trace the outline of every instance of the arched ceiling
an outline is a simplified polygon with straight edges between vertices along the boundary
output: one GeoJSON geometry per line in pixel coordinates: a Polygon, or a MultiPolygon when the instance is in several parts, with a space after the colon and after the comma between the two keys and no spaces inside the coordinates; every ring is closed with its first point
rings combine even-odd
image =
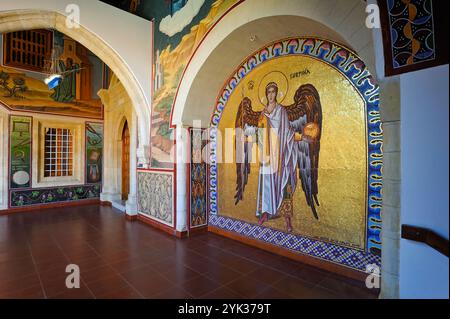
{"type": "Polygon", "coordinates": [[[224,83],[245,58],[262,47],[266,44],[280,39],[292,36],[314,36],[332,40],[350,47],[348,43],[338,34],[332,30],[325,27],[321,24],[312,20],[306,18],[293,16],[277,16],[257,20],[243,26],[233,31],[224,41],[219,44],[209,56],[206,61],[201,67],[190,89],[182,116],[184,125],[191,125],[194,120],[201,120],[203,125],[208,125],[217,97],[224,83]]]}
{"type": "Polygon", "coordinates": [[[211,31],[200,45],[186,69],[179,87],[172,114],[172,125],[181,125],[189,126],[193,125],[193,121],[201,120],[203,127],[208,127],[218,94],[225,82],[245,58],[267,44],[285,38],[291,37],[312,36],[327,39],[342,44],[358,53],[366,63],[373,74],[375,74],[374,61],[375,62],[371,30],[365,27],[365,2],[360,0],[330,1],[326,0],[314,2],[301,0],[281,2],[273,0],[258,1],[254,0],[246,0],[225,16],[211,31]]]}

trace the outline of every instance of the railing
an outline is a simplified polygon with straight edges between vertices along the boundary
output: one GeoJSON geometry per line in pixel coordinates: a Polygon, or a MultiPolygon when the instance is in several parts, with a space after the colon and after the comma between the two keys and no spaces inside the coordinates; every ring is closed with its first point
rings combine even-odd
{"type": "Polygon", "coordinates": [[[433,231],[428,229],[407,225],[402,225],[401,234],[402,239],[414,240],[413,241],[425,243],[439,252],[448,257],[449,257],[449,240],[444,238],[433,231]]]}

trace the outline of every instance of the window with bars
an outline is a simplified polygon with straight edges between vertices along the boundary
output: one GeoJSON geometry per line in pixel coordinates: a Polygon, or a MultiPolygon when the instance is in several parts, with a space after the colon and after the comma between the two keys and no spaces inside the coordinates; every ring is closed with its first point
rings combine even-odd
{"type": "Polygon", "coordinates": [[[73,135],[71,129],[55,128],[46,128],[45,133],[44,175],[44,177],[52,177],[73,176],[73,135]]]}
{"type": "Polygon", "coordinates": [[[53,34],[51,30],[38,29],[36,30],[20,31],[3,34],[4,51],[3,58],[3,65],[8,66],[22,68],[27,70],[43,72],[51,57],[51,52],[53,44],[53,34]]]}

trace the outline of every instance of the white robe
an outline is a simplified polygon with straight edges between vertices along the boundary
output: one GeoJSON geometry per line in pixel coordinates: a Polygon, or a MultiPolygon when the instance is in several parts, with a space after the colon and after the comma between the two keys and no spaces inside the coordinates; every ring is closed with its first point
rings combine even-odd
{"type": "MultiPolygon", "coordinates": [[[[261,132],[259,135],[260,157],[260,164],[258,184],[258,191],[256,216],[260,217],[262,213],[268,213],[270,219],[276,216],[283,200],[285,187],[289,181],[294,194],[297,184],[297,167],[299,159],[303,157],[299,154],[307,144],[306,142],[299,142],[294,139],[295,132],[290,125],[287,112],[283,106],[278,104],[270,114],[262,113],[267,119],[268,128],[271,133],[269,134],[261,132]],[[268,158],[262,159],[260,155],[267,153],[263,148],[265,138],[269,138],[268,144],[270,149],[268,158]]],[[[302,127],[306,121],[306,117],[300,118],[298,124],[302,127]]]]}

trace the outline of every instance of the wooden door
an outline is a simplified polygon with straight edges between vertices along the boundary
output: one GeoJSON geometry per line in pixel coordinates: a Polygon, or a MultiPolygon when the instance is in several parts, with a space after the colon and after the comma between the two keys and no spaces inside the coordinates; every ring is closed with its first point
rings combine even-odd
{"type": "Polygon", "coordinates": [[[124,127],[122,134],[122,190],[122,200],[127,200],[129,192],[130,166],[130,135],[128,126],[126,121],[124,127]]]}

